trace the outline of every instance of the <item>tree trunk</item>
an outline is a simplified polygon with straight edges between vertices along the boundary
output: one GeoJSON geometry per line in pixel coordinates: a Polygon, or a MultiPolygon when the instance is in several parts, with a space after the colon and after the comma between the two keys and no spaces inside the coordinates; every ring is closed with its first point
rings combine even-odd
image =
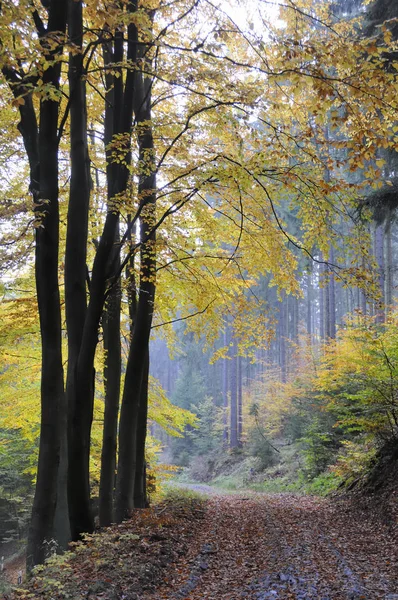
{"type": "Polygon", "coordinates": [[[118,522],[129,516],[134,505],[134,488],[137,464],[137,438],[140,402],[145,392],[142,387],[146,385],[145,376],[149,351],[149,341],[154,307],[156,264],[156,237],[154,228],[156,221],[156,186],[154,144],[151,122],[151,93],[152,81],[138,72],[135,79],[135,110],[138,132],[140,175],[138,190],[138,200],[142,207],[141,247],[140,251],[141,267],[140,285],[137,311],[127,364],[120,419],[119,434],[119,450],[116,495],[116,518],[118,522]]]}
{"type": "Polygon", "coordinates": [[[237,384],[237,363],[238,363],[236,338],[233,336],[232,353],[232,358],[230,368],[230,449],[237,448],[239,444],[238,435],[238,408],[237,401],[238,403],[237,384]]]}
{"type": "MultiPolygon", "coordinates": [[[[38,140],[38,170],[33,172],[35,186],[39,177],[39,192],[35,210],[40,226],[36,227],[36,246],[35,269],[42,350],[41,393],[41,424],[37,478],[27,545],[27,566],[28,570],[45,559],[47,550],[46,545],[52,539],[57,496],[58,471],[60,456],[62,411],[66,410],[65,401],[62,359],[62,337],[60,299],[58,280],[59,224],[58,177],[58,142],[57,133],[59,104],[57,100],[46,99],[40,102],[40,120],[38,140]]],[[[64,32],[66,27],[66,2],[52,0],[49,7],[48,34],[55,31],[64,32]]],[[[43,82],[59,87],[60,71],[60,64],[55,62],[43,74],[43,82]]],[[[60,49],[56,49],[46,57],[53,62],[60,49]]]]}
{"type": "Polygon", "coordinates": [[[146,487],[146,470],[145,447],[147,432],[148,402],[148,388],[149,366],[149,354],[148,352],[146,360],[141,388],[141,393],[138,416],[137,431],[136,469],[134,487],[134,508],[146,508],[148,505],[148,499],[146,487]]]}
{"type": "Polygon", "coordinates": [[[325,338],[327,340],[331,337],[330,326],[331,321],[330,314],[330,305],[329,282],[329,274],[327,265],[324,265],[323,268],[325,283],[325,287],[323,288],[324,296],[324,318],[325,338]]]}
{"type": "Polygon", "coordinates": [[[386,247],[386,313],[390,312],[392,306],[393,300],[393,263],[392,240],[391,230],[392,228],[392,213],[391,208],[387,211],[385,227],[386,247]]]}
{"type": "MultiPolygon", "coordinates": [[[[322,275],[323,269],[321,264],[320,268],[319,277],[319,316],[320,334],[320,338],[322,342],[325,338],[325,289],[321,286],[322,280],[322,275]]],[[[322,261],[322,254],[321,259],[322,261]]]]}
{"type": "MultiPolygon", "coordinates": [[[[336,337],[336,313],[335,290],[335,280],[334,273],[331,267],[329,267],[328,291],[329,303],[329,337],[333,339],[336,337]]],[[[332,245],[330,245],[329,260],[331,264],[334,264],[334,249],[332,245]]]]}
{"type": "Polygon", "coordinates": [[[101,527],[108,526],[114,521],[113,510],[113,500],[115,484],[117,440],[117,430],[119,409],[121,364],[120,316],[121,304],[121,287],[118,281],[107,300],[103,321],[104,350],[105,354],[104,374],[105,396],[104,421],[101,460],[101,466],[99,496],[99,522],[101,527]]]}
{"type": "Polygon", "coordinates": [[[243,405],[242,382],[242,357],[238,355],[237,360],[237,393],[238,415],[238,445],[242,447],[243,420],[243,405]]]}
{"type": "MultiPolygon", "coordinates": [[[[71,532],[74,539],[77,537],[75,524],[84,510],[90,512],[90,500],[88,471],[83,478],[75,463],[88,464],[89,458],[89,440],[84,446],[80,443],[87,437],[82,431],[80,422],[75,418],[76,406],[76,371],[86,316],[87,306],[86,281],[86,266],[89,204],[91,183],[87,136],[87,118],[82,48],[83,38],[83,13],[82,0],[68,0],[68,18],[69,36],[78,51],[71,52],[69,59],[70,119],[70,149],[71,171],[65,258],[65,302],[68,343],[67,397],[68,405],[68,462],[71,461],[68,471],[68,494],[69,514],[71,522],[71,532]]],[[[84,519],[90,523],[87,527],[92,528],[90,519],[84,519]]]]}
{"type": "Polygon", "coordinates": [[[382,224],[376,226],[375,233],[375,255],[378,268],[378,280],[380,297],[376,304],[376,323],[383,323],[385,319],[385,295],[384,291],[385,283],[385,275],[384,252],[384,229],[382,224]]]}
{"type": "MultiPolygon", "coordinates": [[[[90,295],[76,370],[75,383],[75,397],[73,419],[70,424],[74,429],[75,444],[69,455],[69,470],[75,476],[70,478],[69,501],[73,503],[73,523],[71,517],[72,539],[78,539],[82,533],[92,531],[94,526],[90,503],[89,474],[89,455],[94,393],[94,361],[98,338],[99,325],[106,297],[109,292],[109,278],[113,276],[116,268],[112,257],[115,251],[115,243],[119,222],[118,210],[114,204],[107,214],[102,234],[99,242],[94,261],[90,286],[90,295]]],[[[113,197],[126,191],[129,178],[129,166],[131,159],[130,139],[133,113],[133,92],[134,72],[131,67],[127,72],[124,90],[120,64],[123,59],[124,45],[124,34],[122,29],[117,29],[114,36],[114,51],[111,58],[115,64],[115,71],[119,76],[114,78],[114,88],[113,92],[114,128],[113,134],[125,133],[125,160],[120,163],[111,163],[109,167],[113,184],[111,193],[113,197]]],[[[134,65],[137,55],[137,30],[134,23],[129,23],[127,35],[127,59],[134,65]]],[[[137,2],[130,2],[125,6],[128,13],[134,12],[137,2]]]]}
{"type": "Polygon", "coordinates": [[[312,290],[312,274],[310,269],[311,267],[311,262],[307,272],[307,296],[306,300],[307,308],[307,316],[306,314],[307,322],[307,333],[311,343],[312,333],[312,295],[313,297],[312,290]]]}
{"type": "Polygon", "coordinates": [[[287,379],[286,354],[286,296],[283,292],[283,299],[280,305],[279,326],[279,335],[280,351],[279,360],[281,371],[281,380],[284,384],[287,379]]]}
{"type": "MultiPolygon", "coordinates": [[[[229,402],[228,393],[229,369],[229,361],[227,357],[223,359],[223,383],[222,381],[223,389],[223,440],[223,444],[226,446],[228,443],[228,418],[227,420],[229,402]]],[[[229,342],[228,335],[228,326],[227,324],[224,333],[224,346],[228,346],[229,342]]]]}
{"type": "MultiPolygon", "coordinates": [[[[114,520],[114,495],[116,472],[117,440],[117,433],[120,397],[121,359],[120,321],[121,303],[121,282],[117,279],[110,292],[106,303],[103,318],[103,329],[105,358],[104,367],[105,399],[103,437],[102,443],[100,485],[99,494],[99,520],[100,526],[109,526],[114,520]]],[[[118,121],[121,115],[114,111],[119,110],[123,93],[122,77],[117,78],[114,86],[114,77],[106,71],[105,78],[106,83],[104,142],[107,164],[108,210],[112,211],[113,198],[117,192],[117,175],[109,148],[114,133],[119,130],[118,121]]],[[[120,268],[120,259],[118,245],[120,241],[119,226],[119,221],[116,226],[114,242],[115,246],[110,256],[108,269],[113,271],[110,276],[115,278],[120,268]]],[[[112,53],[106,43],[103,48],[105,64],[111,62],[112,53]]]]}

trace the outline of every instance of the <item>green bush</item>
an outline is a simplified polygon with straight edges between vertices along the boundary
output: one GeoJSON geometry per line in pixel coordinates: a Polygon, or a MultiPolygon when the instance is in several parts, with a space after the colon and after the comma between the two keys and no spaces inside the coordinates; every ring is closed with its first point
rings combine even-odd
{"type": "Polygon", "coordinates": [[[259,460],[259,470],[263,470],[277,464],[279,460],[278,454],[270,444],[262,433],[255,426],[249,434],[248,453],[259,460]]]}
{"type": "Polygon", "coordinates": [[[329,413],[324,413],[315,416],[308,426],[304,437],[300,440],[303,450],[305,464],[304,471],[307,476],[312,479],[318,476],[326,470],[328,466],[334,462],[338,451],[341,445],[339,431],[333,427],[335,420],[329,413]]]}

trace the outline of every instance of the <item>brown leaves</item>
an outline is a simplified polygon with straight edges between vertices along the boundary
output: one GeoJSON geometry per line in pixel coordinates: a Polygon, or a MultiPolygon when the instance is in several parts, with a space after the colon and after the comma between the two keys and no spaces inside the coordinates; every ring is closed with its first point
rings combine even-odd
{"type": "Polygon", "coordinates": [[[394,591],[394,568],[384,559],[388,555],[393,563],[397,556],[396,547],[383,528],[372,524],[364,514],[358,522],[351,506],[316,498],[283,494],[276,496],[260,495],[247,497],[235,496],[212,498],[198,536],[194,538],[188,552],[168,573],[167,581],[152,594],[142,596],[147,600],[176,598],[218,600],[231,600],[256,597],[261,592],[261,598],[295,598],[299,597],[308,599],[326,597],[334,600],[345,599],[354,593],[356,598],[375,598],[394,591]],[[204,558],[203,548],[217,543],[217,552],[204,558]],[[197,561],[206,562],[206,567],[198,574],[197,561]]]}
{"type": "Polygon", "coordinates": [[[75,545],[74,554],[56,559],[30,582],[28,591],[19,591],[13,598],[51,598],[55,600],[71,597],[75,600],[101,598],[105,600],[168,600],[176,598],[192,600],[235,600],[254,597],[284,599],[293,598],[343,600],[350,598],[382,598],[396,590],[398,558],[395,529],[382,524],[378,518],[371,519],[371,513],[346,500],[327,500],[308,496],[252,494],[248,495],[214,496],[206,503],[206,510],[200,501],[174,497],[173,501],[155,508],[136,512],[130,521],[104,530],[100,535],[88,536],[84,544],[75,545]]]}

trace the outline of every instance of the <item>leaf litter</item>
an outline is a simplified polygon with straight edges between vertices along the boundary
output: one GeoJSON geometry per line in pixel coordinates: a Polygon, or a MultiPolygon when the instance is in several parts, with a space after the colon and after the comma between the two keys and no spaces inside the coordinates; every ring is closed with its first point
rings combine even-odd
{"type": "Polygon", "coordinates": [[[216,495],[202,499],[176,498],[153,508],[135,512],[131,520],[87,537],[85,542],[74,546],[72,555],[58,558],[32,579],[26,589],[15,592],[13,598],[25,599],[42,598],[49,600],[71,599],[134,600],[272,600],[276,599],[317,600],[398,600],[398,578],[397,513],[385,523],[378,513],[351,500],[282,494],[254,494],[216,495]]]}

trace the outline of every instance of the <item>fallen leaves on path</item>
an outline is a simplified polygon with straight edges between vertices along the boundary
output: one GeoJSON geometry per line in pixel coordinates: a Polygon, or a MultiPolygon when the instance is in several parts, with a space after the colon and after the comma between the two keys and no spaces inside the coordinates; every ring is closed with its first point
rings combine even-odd
{"type": "Polygon", "coordinates": [[[197,556],[193,547],[179,562],[176,570],[171,570],[167,581],[153,594],[144,596],[145,600],[180,598],[218,600],[289,598],[326,600],[367,599],[398,599],[398,557],[396,540],[385,526],[368,519],[348,504],[317,498],[282,494],[218,497],[209,498],[207,513],[195,544],[202,547],[206,544],[215,549],[202,573],[194,569],[197,556]]]}
{"type": "Polygon", "coordinates": [[[398,599],[398,568],[397,529],[374,519],[348,502],[285,494],[275,495],[249,495],[212,496],[204,503],[187,499],[143,511],[137,511],[132,520],[108,529],[101,535],[89,536],[85,544],[77,546],[70,560],[63,559],[31,583],[30,590],[17,593],[18,598],[123,600],[239,600],[248,599],[347,600],[398,599]]]}

